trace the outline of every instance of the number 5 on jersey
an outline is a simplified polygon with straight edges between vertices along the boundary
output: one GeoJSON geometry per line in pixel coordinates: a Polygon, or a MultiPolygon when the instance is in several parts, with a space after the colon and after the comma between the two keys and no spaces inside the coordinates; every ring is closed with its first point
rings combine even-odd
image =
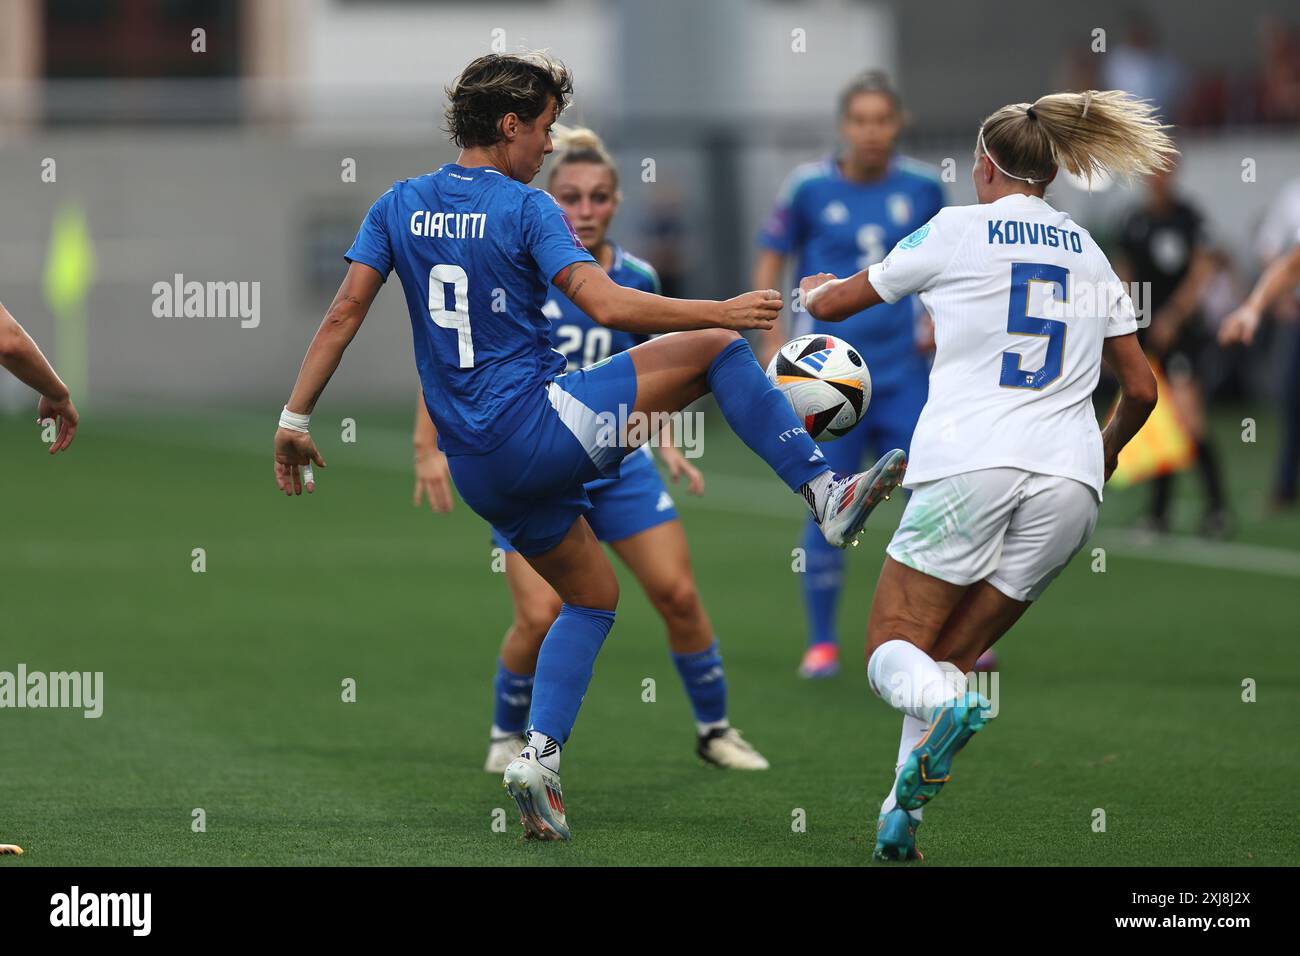
{"type": "Polygon", "coordinates": [[[462,267],[451,264],[438,264],[430,269],[428,307],[431,320],[439,327],[457,332],[460,368],[474,368],[474,351],[470,325],[468,295],[468,276],[462,267]],[[454,306],[450,310],[447,306],[449,298],[454,306]]]}
{"type": "Polygon", "coordinates": [[[1026,371],[1021,366],[1021,353],[1004,350],[1002,354],[1000,385],[1004,387],[1041,390],[1058,378],[1062,372],[1066,325],[1063,321],[1029,315],[1031,283],[1039,282],[1051,284],[1053,303],[1059,305],[1068,301],[1069,271],[1061,266],[1039,263],[1013,263],[1008,311],[1008,333],[1016,335],[1042,336],[1047,338],[1047,349],[1043,365],[1037,371],[1026,371]]]}

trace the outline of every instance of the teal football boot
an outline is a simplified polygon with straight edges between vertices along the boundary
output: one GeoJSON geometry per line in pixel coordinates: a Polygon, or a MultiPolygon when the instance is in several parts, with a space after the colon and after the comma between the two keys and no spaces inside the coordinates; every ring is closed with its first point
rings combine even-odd
{"type": "Polygon", "coordinates": [[[898,777],[895,789],[895,797],[899,807],[906,809],[918,809],[934,798],[949,778],[952,760],[972,736],[984,726],[986,719],[981,713],[992,708],[988,700],[978,693],[970,692],[957,700],[944,705],[938,712],[927,734],[908,756],[898,777]]]}
{"type": "Polygon", "coordinates": [[[900,807],[896,807],[888,813],[883,813],[879,816],[877,838],[871,860],[881,862],[908,861],[922,861],[923,857],[916,845],[916,832],[921,821],[913,819],[909,813],[900,807]]]}

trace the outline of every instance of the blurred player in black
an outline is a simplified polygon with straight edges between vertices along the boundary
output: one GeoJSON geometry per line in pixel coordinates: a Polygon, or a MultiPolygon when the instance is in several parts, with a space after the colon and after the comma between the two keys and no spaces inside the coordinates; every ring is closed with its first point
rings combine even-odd
{"type": "MultiPolygon", "coordinates": [[[[1173,171],[1148,176],[1143,204],[1129,215],[1120,230],[1115,268],[1122,281],[1149,283],[1150,327],[1138,331],[1142,347],[1160,362],[1168,378],[1173,406],[1196,442],[1197,464],[1206,491],[1207,505],[1200,527],[1202,535],[1226,537],[1231,529],[1218,454],[1207,433],[1203,391],[1197,368],[1205,350],[1213,347],[1213,336],[1206,327],[1200,309],[1200,298],[1215,269],[1200,212],[1175,192],[1173,171]]],[[[1154,531],[1167,532],[1174,477],[1171,473],[1154,479],[1150,505],[1144,523],[1154,531]]]]}
{"type": "MultiPolygon", "coordinates": [[[[1219,333],[1219,341],[1224,345],[1252,343],[1261,320],[1275,303],[1279,305],[1285,294],[1300,285],[1300,229],[1291,240],[1295,243],[1266,267],[1246,301],[1225,319],[1219,333]]],[[[1292,341],[1283,388],[1283,405],[1285,416],[1283,445],[1272,506],[1277,510],[1294,507],[1297,500],[1297,472],[1300,467],[1300,336],[1294,336],[1292,341]]]]}

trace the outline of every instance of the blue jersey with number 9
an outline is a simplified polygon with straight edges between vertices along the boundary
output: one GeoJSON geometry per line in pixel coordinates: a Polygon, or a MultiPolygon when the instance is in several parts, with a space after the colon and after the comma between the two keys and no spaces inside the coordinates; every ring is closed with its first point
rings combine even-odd
{"type": "Polygon", "coordinates": [[[412,325],[416,361],[429,413],[439,432],[439,443],[449,454],[480,454],[495,449],[543,396],[541,385],[565,371],[566,360],[552,348],[550,322],[542,310],[552,279],[563,269],[577,261],[593,261],[551,195],[508,178],[495,169],[448,164],[425,176],[399,181],[373,204],[345,258],[372,267],[384,278],[395,269],[404,292],[412,325]]]}

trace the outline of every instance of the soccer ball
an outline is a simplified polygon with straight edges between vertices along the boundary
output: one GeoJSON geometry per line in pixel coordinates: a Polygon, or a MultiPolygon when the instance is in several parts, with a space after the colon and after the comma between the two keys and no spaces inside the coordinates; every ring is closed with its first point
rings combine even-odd
{"type": "Polygon", "coordinates": [[[767,377],[787,398],[810,436],[818,442],[830,441],[842,436],[855,426],[868,407],[871,395],[871,382],[869,370],[858,351],[842,339],[828,335],[811,334],[795,338],[782,346],[767,369],[767,377]]]}

